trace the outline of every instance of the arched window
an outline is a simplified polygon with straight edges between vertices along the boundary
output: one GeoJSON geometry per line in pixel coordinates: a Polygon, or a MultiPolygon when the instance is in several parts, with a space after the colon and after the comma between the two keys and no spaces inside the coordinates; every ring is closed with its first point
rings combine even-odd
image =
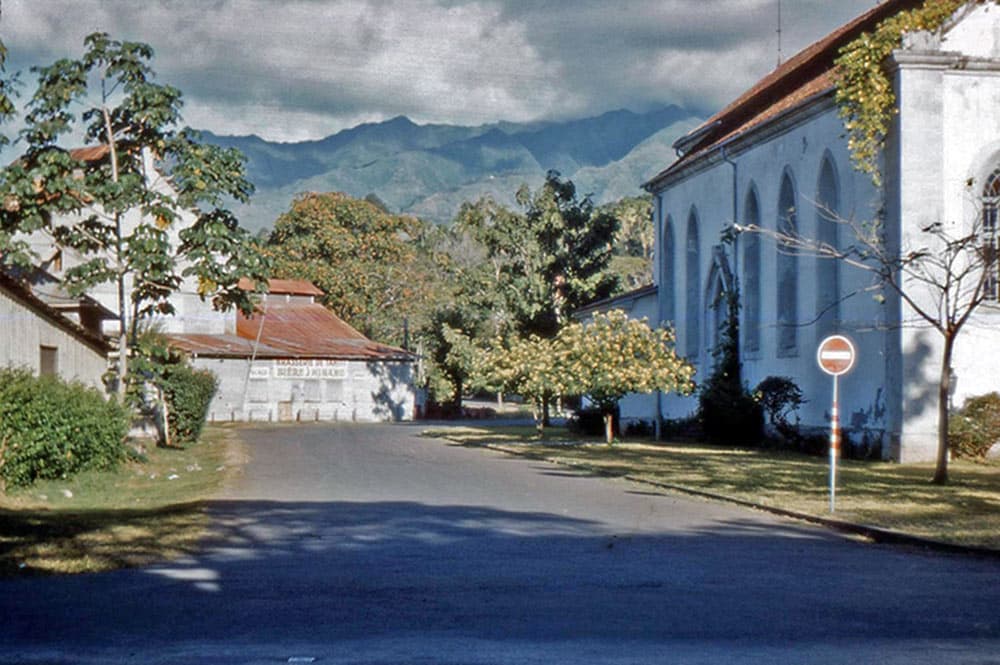
{"type": "Polygon", "coordinates": [[[1000,246],[1000,204],[1000,166],[987,178],[983,192],[982,229],[984,248],[984,267],[986,274],[984,289],[987,298],[995,301],[1000,299],[1000,261],[998,261],[998,246],[1000,246]]]}
{"type": "MultiPolygon", "coordinates": [[[[760,351],[761,281],[760,276],[761,248],[760,235],[754,231],[742,235],[740,239],[743,244],[743,346],[746,352],[754,353],[760,351]]],[[[760,208],[755,190],[751,186],[744,208],[744,225],[760,227],[760,208]]]]}
{"type": "Polygon", "coordinates": [[[692,208],[688,219],[686,239],[685,304],[685,345],[686,355],[692,360],[697,360],[699,353],[701,308],[700,295],[701,291],[700,274],[700,252],[697,212],[692,208]]]}
{"type": "Polygon", "coordinates": [[[662,229],[660,280],[659,284],[660,312],[661,321],[668,322],[673,325],[676,320],[675,307],[675,284],[676,278],[674,266],[676,262],[673,223],[672,218],[668,215],[662,229]]]}
{"type": "MultiPolygon", "coordinates": [[[[795,248],[779,239],[777,245],[776,268],[777,296],[778,356],[791,356],[797,354],[798,296],[798,256],[795,248]]],[[[779,234],[788,237],[795,237],[798,233],[795,190],[790,176],[787,172],[782,179],[778,207],[777,230],[779,234]]]]}
{"type": "MultiPolygon", "coordinates": [[[[839,259],[823,256],[822,251],[816,261],[816,307],[817,335],[822,338],[833,332],[840,319],[840,263],[839,259]]],[[[817,188],[817,239],[820,244],[835,250],[839,248],[839,188],[835,169],[828,155],[822,162],[817,188]]]]}

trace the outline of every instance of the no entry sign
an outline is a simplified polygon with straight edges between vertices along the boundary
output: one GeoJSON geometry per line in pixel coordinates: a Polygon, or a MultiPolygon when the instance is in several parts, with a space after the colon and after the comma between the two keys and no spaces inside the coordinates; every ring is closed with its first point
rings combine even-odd
{"type": "Polygon", "coordinates": [[[840,448],[839,389],[839,377],[852,369],[857,357],[854,345],[848,338],[842,335],[833,335],[824,339],[820,344],[817,351],[817,361],[821,369],[826,373],[833,376],[833,399],[830,414],[831,425],[830,440],[830,513],[835,512],[836,480],[837,460],[840,448]]]}
{"type": "Polygon", "coordinates": [[[833,335],[824,339],[819,346],[817,353],[817,360],[820,367],[824,372],[833,376],[838,376],[848,373],[853,367],[856,360],[856,352],[853,344],[848,338],[841,335],[833,335]]]}

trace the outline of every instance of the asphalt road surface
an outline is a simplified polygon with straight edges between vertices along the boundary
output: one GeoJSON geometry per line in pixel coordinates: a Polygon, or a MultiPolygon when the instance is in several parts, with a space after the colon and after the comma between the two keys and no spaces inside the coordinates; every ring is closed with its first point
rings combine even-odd
{"type": "Polygon", "coordinates": [[[213,506],[219,534],[198,557],[146,569],[70,578],[9,581],[0,585],[0,663],[337,663],[341,664],[774,663],[1000,663],[1000,565],[999,561],[867,544],[744,509],[655,493],[627,482],[589,477],[563,468],[419,437],[419,427],[342,425],[242,429],[252,459],[240,481],[213,506]]]}

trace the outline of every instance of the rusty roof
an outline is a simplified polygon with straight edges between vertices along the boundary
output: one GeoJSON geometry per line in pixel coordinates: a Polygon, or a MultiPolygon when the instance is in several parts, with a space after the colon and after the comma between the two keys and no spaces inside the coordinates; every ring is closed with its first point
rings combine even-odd
{"type": "Polygon", "coordinates": [[[834,85],[834,62],[842,48],[862,34],[874,30],[881,22],[897,13],[922,5],[925,0],[887,0],[807,47],[783,63],[739,97],[700,126],[681,138],[675,145],[685,152],[679,159],[644,185],[648,189],[653,189],[664,179],[688,164],[709,153],[733,138],[760,126],[788,111],[821,94],[831,92],[834,85]]]}
{"type": "Polygon", "coordinates": [[[73,159],[84,162],[95,162],[100,161],[106,157],[110,152],[109,146],[105,144],[90,146],[72,149],[68,152],[73,159]]]}
{"type": "Polygon", "coordinates": [[[167,336],[174,346],[191,354],[210,357],[230,357],[285,358],[394,361],[412,361],[415,357],[407,351],[370,340],[323,306],[315,303],[278,303],[264,303],[262,312],[250,318],[237,314],[237,335],[173,334],[167,336]]]}
{"type": "MultiPolygon", "coordinates": [[[[273,278],[268,280],[268,287],[267,292],[271,294],[323,296],[324,292],[308,280],[280,279],[273,278]]],[[[249,279],[245,278],[241,278],[238,283],[239,288],[246,290],[253,290],[255,284],[249,279]]]]}

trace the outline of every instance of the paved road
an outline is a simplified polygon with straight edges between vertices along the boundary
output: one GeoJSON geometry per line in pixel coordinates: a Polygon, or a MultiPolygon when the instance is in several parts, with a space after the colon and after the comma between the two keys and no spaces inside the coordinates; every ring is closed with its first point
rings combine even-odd
{"type": "Polygon", "coordinates": [[[639,485],[582,476],[562,468],[420,438],[416,427],[343,425],[243,430],[253,459],[241,481],[214,508],[220,533],[200,557],[142,570],[73,578],[13,581],[0,584],[0,663],[265,663],[298,662],[373,664],[598,663],[1000,663],[1000,562],[869,545],[741,509],[651,493],[639,485]]]}

